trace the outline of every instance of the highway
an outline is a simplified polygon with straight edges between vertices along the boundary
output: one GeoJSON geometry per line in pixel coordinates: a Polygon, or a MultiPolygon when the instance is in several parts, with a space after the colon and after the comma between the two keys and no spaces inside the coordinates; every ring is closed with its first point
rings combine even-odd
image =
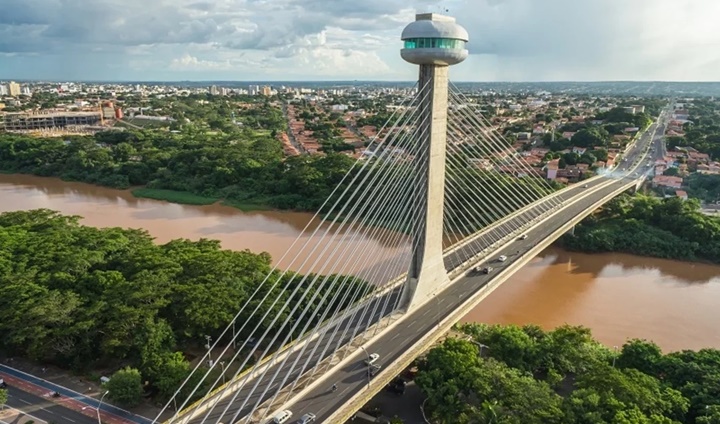
{"type": "MultiPolygon", "coordinates": [[[[414,310],[404,319],[408,324],[399,331],[393,331],[377,339],[366,348],[367,352],[380,354],[379,364],[390,362],[396,359],[445,316],[447,311],[457,308],[468,295],[486,285],[500,269],[514,262],[517,258],[515,251],[526,251],[601,198],[633,180],[634,167],[627,173],[619,170],[589,182],[576,184],[557,194],[565,206],[571,199],[578,198],[597,187],[607,184],[596,192],[569,206],[564,207],[542,225],[527,233],[528,237],[494,253],[493,258],[503,254],[509,257],[505,263],[492,263],[496,271],[488,275],[479,275],[475,273],[461,279],[435,296],[433,300],[414,310]]],[[[248,382],[238,393],[234,401],[235,393],[221,400],[205,419],[205,411],[192,419],[189,423],[230,423],[239,409],[238,417],[244,417],[251,413],[258,399],[268,400],[284,379],[290,382],[333,352],[336,346],[342,346],[350,341],[350,334],[344,330],[349,324],[352,329],[365,329],[392,311],[383,310],[382,305],[394,305],[400,290],[396,288],[385,295],[371,299],[370,307],[362,310],[373,312],[352,315],[328,327],[331,329],[310,342],[305,352],[300,349],[289,354],[286,360],[271,366],[265,377],[259,379],[248,376],[248,382]],[[230,404],[226,414],[221,412],[230,404]],[[265,390],[272,379],[269,390],[265,390]],[[330,348],[324,351],[329,342],[330,348]]],[[[332,371],[323,377],[327,387],[317,387],[292,406],[293,420],[308,412],[315,413],[321,423],[333,411],[345,402],[367,382],[365,365],[360,360],[332,371]],[[335,393],[330,390],[334,382],[339,388],[335,393]]],[[[627,164],[634,163],[641,167],[658,125],[654,123],[626,154],[627,164]]],[[[478,251],[477,243],[470,243],[445,257],[447,269],[453,268],[478,251]]],[[[503,224],[500,231],[504,233],[525,223],[532,214],[537,215],[537,210],[531,210],[517,215],[503,224]]],[[[551,202],[545,198],[542,203],[551,202]]]]}
{"type": "Polygon", "coordinates": [[[9,385],[7,388],[8,392],[8,400],[7,405],[49,423],[97,424],[97,418],[86,416],[81,413],[65,407],[48,399],[31,394],[9,385]]]}

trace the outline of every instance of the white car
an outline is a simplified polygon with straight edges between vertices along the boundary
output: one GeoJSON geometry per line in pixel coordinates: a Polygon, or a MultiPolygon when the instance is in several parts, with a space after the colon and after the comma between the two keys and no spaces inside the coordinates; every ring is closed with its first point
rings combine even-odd
{"type": "Polygon", "coordinates": [[[371,365],[375,363],[379,358],[380,357],[379,354],[375,353],[374,353],[369,356],[369,358],[364,362],[368,365],[371,365]]]}
{"type": "Polygon", "coordinates": [[[507,256],[503,255],[502,255],[496,259],[500,262],[505,262],[507,260],[507,256]]]}
{"type": "Polygon", "coordinates": [[[522,234],[524,235],[521,235],[519,239],[522,240],[526,240],[528,237],[528,235],[526,234],[522,234]]]}
{"type": "Polygon", "coordinates": [[[292,412],[289,410],[285,410],[280,412],[273,417],[271,421],[272,424],[282,424],[286,422],[292,416],[292,412]]]}

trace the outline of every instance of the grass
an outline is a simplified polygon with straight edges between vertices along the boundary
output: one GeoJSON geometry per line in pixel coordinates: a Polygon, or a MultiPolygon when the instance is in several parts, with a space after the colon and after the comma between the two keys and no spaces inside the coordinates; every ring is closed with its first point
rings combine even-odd
{"type": "MultiPolygon", "coordinates": [[[[195,205],[208,205],[213,204],[221,200],[220,198],[202,196],[187,192],[163,189],[141,188],[132,190],[132,194],[136,197],[167,201],[173,203],[195,205]]],[[[256,198],[252,199],[240,200],[227,199],[223,200],[222,204],[228,206],[233,207],[245,212],[274,210],[261,198],[256,198]]]]}
{"type": "Polygon", "coordinates": [[[202,196],[187,192],[161,189],[141,188],[132,190],[132,194],[136,197],[143,198],[148,198],[158,200],[162,200],[174,203],[196,205],[209,205],[217,202],[220,199],[216,198],[202,196]]]}
{"type": "Polygon", "coordinates": [[[271,210],[273,209],[261,200],[263,199],[258,199],[238,200],[226,199],[221,203],[224,205],[230,206],[241,210],[245,212],[260,211],[264,211],[271,210]]]}

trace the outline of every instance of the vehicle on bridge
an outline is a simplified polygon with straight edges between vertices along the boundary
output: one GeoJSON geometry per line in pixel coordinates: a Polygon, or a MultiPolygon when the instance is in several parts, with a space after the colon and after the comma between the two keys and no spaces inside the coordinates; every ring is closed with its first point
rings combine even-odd
{"type": "Polygon", "coordinates": [[[308,414],[303,415],[299,420],[294,423],[296,424],[307,424],[315,421],[316,419],[316,415],[311,413],[306,413],[308,414]]]}
{"type": "Polygon", "coordinates": [[[505,262],[507,260],[507,256],[503,255],[502,255],[497,258],[497,261],[501,262],[505,262]]]}
{"type": "Polygon", "coordinates": [[[372,353],[365,362],[368,365],[373,365],[379,358],[379,354],[375,353],[372,353]]]}
{"type": "Polygon", "coordinates": [[[529,237],[528,236],[527,234],[524,234],[520,236],[519,239],[520,240],[525,240],[529,237]]]}
{"type": "Polygon", "coordinates": [[[274,416],[270,422],[273,424],[282,424],[286,422],[292,416],[292,412],[289,410],[283,410],[274,416]]]}

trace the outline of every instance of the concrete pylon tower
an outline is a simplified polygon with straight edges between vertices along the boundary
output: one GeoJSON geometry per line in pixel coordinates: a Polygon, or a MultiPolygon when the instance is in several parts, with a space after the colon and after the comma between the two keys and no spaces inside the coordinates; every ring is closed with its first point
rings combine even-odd
{"type": "Polygon", "coordinates": [[[403,30],[401,38],[405,43],[400,55],[405,61],[419,65],[420,109],[425,116],[420,116],[420,138],[416,141],[424,148],[416,159],[421,184],[426,186],[426,190],[418,189],[426,194],[415,197],[421,206],[420,227],[418,235],[413,239],[413,254],[406,284],[404,289],[402,303],[406,309],[410,309],[426,300],[440,287],[448,282],[442,254],[447,126],[448,91],[448,67],[463,61],[469,55],[465,45],[469,40],[467,31],[455,22],[455,18],[437,14],[416,14],[416,21],[410,24],[403,30]]]}

